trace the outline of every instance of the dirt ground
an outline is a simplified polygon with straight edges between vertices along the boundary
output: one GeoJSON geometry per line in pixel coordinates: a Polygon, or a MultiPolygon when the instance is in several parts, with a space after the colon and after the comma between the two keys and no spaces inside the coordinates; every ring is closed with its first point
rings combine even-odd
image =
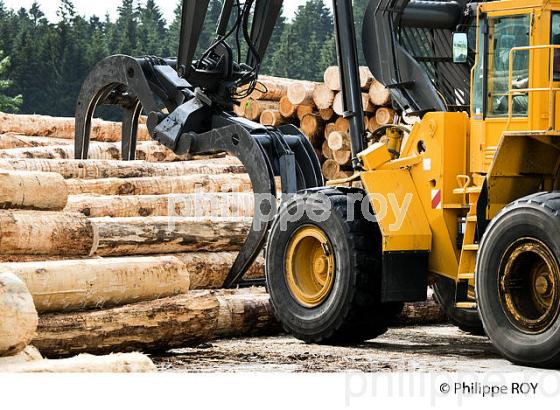
{"type": "Polygon", "coordinates": [[[175,350],[164,357],[153,357],[154,361],[161,371],[198,373],[205,372],[343,372],[348,371],[381,372],[417,371],[422,372],[484,372],[490,370],[503,372],[524,370],[524,368],[513,365],[500,357],[487,338],[469,335],[450,325],[438,325],[421,327],[408,327],[392,329],[383,336],[354,347],[336,347],[308,345],[288,336],[223,340],[217,341],[194,348],[175,350]]]}

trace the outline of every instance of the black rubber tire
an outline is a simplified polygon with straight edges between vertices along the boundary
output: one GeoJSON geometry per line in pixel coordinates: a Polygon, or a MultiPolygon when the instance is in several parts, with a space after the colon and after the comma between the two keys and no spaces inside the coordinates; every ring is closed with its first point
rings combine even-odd
{"type": "Polygon", "coordinates": [[[555,322],[545,331],[537,334],[525,332],[512,324],[502,306],[498,290],[498,276],[500,263],[510,245],[520,238],[536,238],[548,247],[557,261],[560,261],[560,192],[535,194],[514,202],[501,211],[491,222],[483,238],[477,261],[476,290],[478,306],[486,333],[500,353],[514,363],[533,367],[556,368],[560,367],[560,319],[556,318],[555,322]]]}
{"type": "Polygon", "coordinates": [[[387,331],[387,325],[392,317],[400,311],[395,304],[385,305],[379,303],[381,276],[381,248],[380,233],[377,225],[363,218],[359,203],[354,205],[353,211],[356,216],[353,221],[347,221],[348,209],[347,193],[361,191],[327,188],[302,192],[282,207],[271,229],[266,252],[266,270],[267,284],[275,314],[287,332],[308,343],[343,345],[358,343],[377,337],[387,331]],[[293,235],[301,226],[314,225],[322,229],[329,239],[333,247],[336,269],[333,287],[325,302],[314,308],[304,307],[293,297],[286,282],[285,273],[285,252],[293,235]],[[322,223],[315,223],[309,217],[309,211],[316,212],[327,211],[326,206],[331,208],[330,216],[322,223]],[[305,215],[294,222],[286,222],[296,208],[306,210],[305,215]],[[319,193],[325,195],[328,201],[323,204],[313,200],[313,195],[319,193]]]}
{"type": "Polygon", "coordinates": [[[485,334],[482,322],[478,311],[474,309],[460,309],[455,306],[456,283],[452,280],[444,277],[439,277],[437,281],[433,286],[435,299],[442,308],[449,322],[463,331],[475,335],[481,336],[485,334]]]}

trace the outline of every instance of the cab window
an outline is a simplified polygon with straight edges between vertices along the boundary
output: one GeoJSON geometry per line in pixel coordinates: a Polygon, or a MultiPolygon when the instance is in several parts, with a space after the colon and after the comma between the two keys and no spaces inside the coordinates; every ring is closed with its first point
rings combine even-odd
{"type": "MultiPolygon", "coordinates": [[[[509,69],[510,63],[510,52],[512,48],[529,46],[530,19],[529,15],[492,18],[488,19],[488,90],[487,117],[504,117],[508,115],[509,69]]],[[[529,88],[529,51],[518,51],[513,53],[512,72],[513,89],[524,89],[529,88]]],[[[528,92],[519,91],[513,94],[512,113],[514,117],[526,117],[528,113],[528,92]]]]}
{"type": "MultiPolygon", "coordinates": [[[[560,45],[560,13],[554,13],[552,17],[551,32],[551,45],[560,45]]],[[[554,81],[559,83],[560,79],[560,49],[554,49],[554,81]]]]}

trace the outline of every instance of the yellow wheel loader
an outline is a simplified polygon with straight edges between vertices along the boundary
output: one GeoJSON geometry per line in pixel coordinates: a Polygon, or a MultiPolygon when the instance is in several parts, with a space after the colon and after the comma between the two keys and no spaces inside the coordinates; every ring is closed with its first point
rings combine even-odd
{"type": "Polygon", "coordinates": [[[258,87],[260,66],[282,6],[282,0],[225,0],[214,41],[200,57],[194,58],[209,0],[184,0],[178,58],[112,56],[99,63],[85,81],[76,108],[76,157],[87,158],[92,117],[98,105],[117,105],[123,108],[123,159],[134,160],[138,118],[141,112],[147,113],[150,136],[179,154],[230,152],[245,164],[257,196],[255,210],[272,218],[257,218],[224,286],[248,284],[242,277],[266,244],[266,279],[274,310],[287,331],[306,342],[340,344],[357,343],[383,334],[404,303],[425,300],[430,283],[452,322],[466,330],[486,333],[503,356],[518,364],[542,367],[560,367],[560,166],[560,0],[507,0],[494,2],[390,0],[370,0],[363,24],[363,52],[374,77],[390,90],[395,115],[394,122],[371,133],[365,131],[352,0],[332,0],[345,116],[349,120],[353,176],[324,186],[319,161],[309,141],[294,126],[267,127],[234,116],[232,107],[258,87]],[[276,196],[276,179],[281,179],[283,197],[278,210],[276,196]],[[410,129],[402,121],[418,118],[410,129]]]}

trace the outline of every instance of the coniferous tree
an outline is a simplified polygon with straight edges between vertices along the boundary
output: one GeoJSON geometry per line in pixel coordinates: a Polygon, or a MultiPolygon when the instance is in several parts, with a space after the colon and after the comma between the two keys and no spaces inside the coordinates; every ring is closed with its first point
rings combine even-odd
{"type": "Polygon", "coordinates": [[[0,111],[13,113],[18,112],[20,107],[22,103],[22,95],[13,96],[9,96],[5,94],[8,91],[12,84],[10,80],[4,78],[4,76],[10,63],[9,57],[5,57],[2,51],[0,51],[0,111]]]}

